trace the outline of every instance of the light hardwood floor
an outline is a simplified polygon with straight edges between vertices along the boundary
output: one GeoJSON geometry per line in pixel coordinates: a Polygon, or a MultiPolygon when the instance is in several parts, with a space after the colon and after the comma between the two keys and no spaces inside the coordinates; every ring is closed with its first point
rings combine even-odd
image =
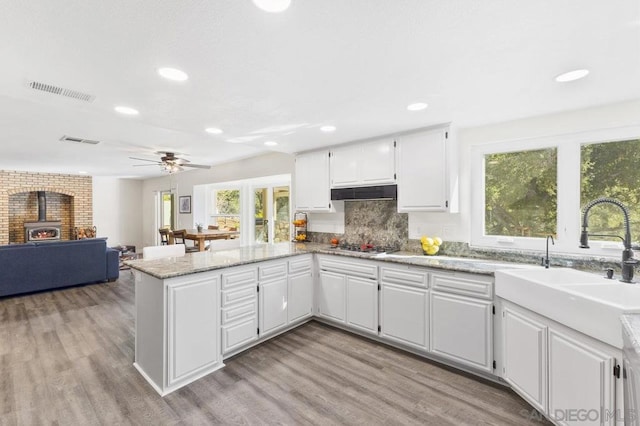
{"type": "Polygon", "coordinates": [[[118,424],[282,424],[297,425],[368,424],[503,425],[544,424],[526,403],[507,388],[476,379],[395,349],[384,346],[316,322],[309,323],[226,361],[226,367],[163,398],[159,397],[132,366],[134,351],[133,280],[129,271],[122,271],[121,278],[113,283],[91,285],[24,296],[0,299],[0,425],[55,424],[59,425],[118,424]]]}

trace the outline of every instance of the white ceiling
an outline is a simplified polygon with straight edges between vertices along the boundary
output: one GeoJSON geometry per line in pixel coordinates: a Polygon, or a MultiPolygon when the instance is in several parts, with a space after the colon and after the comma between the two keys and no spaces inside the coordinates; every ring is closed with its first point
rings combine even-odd
{"type": "Polygon", "coordinates": [[[290,9],[278,15],[258,10],[250,0],[0,0],[0,169],[77,173],[80,169],[96,175],[148,177],[160,174],[159,167],[134,167],[128,156],[154,158],[154,150],[184,151],[192,162],[213,165],[271,150],[295,152],[451,121],[466,127],[626,100],[640,98],[640,2],[633,0],[293,0],[290,9]],[[96,95],[91,103],[34,91],[25,86],[30,79],[96,95]],[[166,65],[186,71],[191,78],[182,84],[159,78],[155,69],[166,65]],[[555,75],[577,68],[590,68],[591,74],[583,80],[562,84],[554,82],[555,75]],[[61,135],[101,140],[97,147],[59,142],[61,135]],[[115,105],[129,105],[141,111],[137,117],[122,116],[112,111],[115,105]],[[419,101],[428,102],[429,108],[420,112],[407,112],[406,105],[419,101]],[[338,130],[330,135],[319,131],[320,125],[334,124],[338,130]],[[222,136],[204,133],[206,126],[224,129],[222,136]],[[268,139],[280,143],[271,149],[262,144],[268,139]]]}

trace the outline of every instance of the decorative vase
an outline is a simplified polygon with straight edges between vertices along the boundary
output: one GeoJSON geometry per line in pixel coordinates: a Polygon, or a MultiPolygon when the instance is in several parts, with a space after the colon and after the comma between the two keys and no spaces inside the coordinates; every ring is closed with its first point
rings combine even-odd
{"type": "Polygon", "coordinates": [[[203,228],[202,226],[198,226],[197,229],[198,233],[201,233],[203,229],[203,228]]]}

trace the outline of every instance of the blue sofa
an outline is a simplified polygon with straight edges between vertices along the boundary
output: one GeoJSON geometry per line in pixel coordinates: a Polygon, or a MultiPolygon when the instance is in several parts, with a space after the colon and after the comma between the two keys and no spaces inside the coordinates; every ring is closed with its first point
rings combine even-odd
{"type": "Polygon", "coordinates": [[[62,287],[99,282],[114,281],[119,277],[119,251],[107,248],[105,239],[96,238],[70,241],[38,242],[23,244],[0,246],[0,296],[5,296],[51,289],[62,287]]]}

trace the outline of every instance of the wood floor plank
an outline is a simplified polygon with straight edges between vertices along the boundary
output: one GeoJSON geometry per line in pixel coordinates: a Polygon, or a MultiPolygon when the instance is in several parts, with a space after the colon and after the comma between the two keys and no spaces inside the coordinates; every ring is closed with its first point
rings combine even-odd
{"type": "Polygon", "coordinates": [[[549,424],[532,415],[532,408],[506,387],[490,383],[416,356],[313,321],[225,361],[226,367],[164,397],[160,397],[133,367],[134,351],[134,283],[131,274],[125,272],[117,282],[82,286],[28,295],[0,299],[0,425],[66,424],[135,425],[141,424],[164,425],[273,425],[463,425],[488,424],[492,425],[549,424]]]}

